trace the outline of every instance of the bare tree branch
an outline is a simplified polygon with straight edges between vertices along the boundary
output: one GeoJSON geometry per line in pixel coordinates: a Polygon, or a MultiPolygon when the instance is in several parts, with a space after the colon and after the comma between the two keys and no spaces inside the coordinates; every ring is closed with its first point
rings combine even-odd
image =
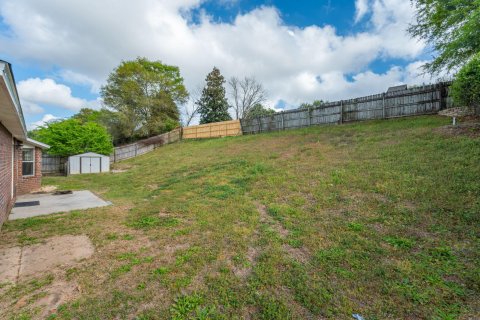
{"type": "Polygon", "coordinates": [[[195,102],[200,98],[202,89],[201,87],[198,87],[192,91],[187,102],[181,106],[181,121],[183,126],[186,127],[190,125],[195,118],[195,117],[198,113],[199,109],[199,105],[195,102]]]}
{"type": "Polygon", "coordinates": [[[236,77],[231,77],[228,82],[230,88],[229,93],[233,101],[233,107],[235,111],[236,120],[238,119],[246,117],[249,111],[257,104],[261,104],[267,100],[267,94],[262,85],[253,77],[246,77],[240,80],[236,77]]]}

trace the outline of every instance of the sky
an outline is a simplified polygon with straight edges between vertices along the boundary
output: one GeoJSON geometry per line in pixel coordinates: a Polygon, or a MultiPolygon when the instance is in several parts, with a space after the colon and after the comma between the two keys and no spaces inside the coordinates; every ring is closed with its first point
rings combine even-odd
{"type": "Polygon", "coordinates": [[[278,110],[295,108],[301,103],[318,99],[333,101],[384,92],[391,86],[405,83],[410,85],[435,82],[419,68],[431,58],[431,52],[424,42],[410,38],[406,31],[415,14],[409,0],[319,0],[315,1],[197,0],[143,0],[129,1],[105,0],[0,0],[0,59],[9,61],[12,65],[27,125],[29,129],[54,119],[69,117],[83,107],[98,109],[103,106],[100,91],[108,76],[121,61],[143,57],[179,67],[188,90],[192,92],[204,85],[206,76],[216,65],[227,80],[231,77],[255,77],[264,87],[268,95],[267,106],[278,110]]]}

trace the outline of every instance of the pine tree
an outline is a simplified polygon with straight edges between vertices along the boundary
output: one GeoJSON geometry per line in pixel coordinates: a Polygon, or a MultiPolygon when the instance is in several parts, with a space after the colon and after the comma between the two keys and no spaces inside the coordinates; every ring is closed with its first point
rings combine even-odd
{"type": "Polygon", "coordinates": [[[223,85],[225,81],[218,68],[214,67],[212,71],[207,75],[206,80],[207,83],[202,92],[202,95],[196,103],[199,107],[200,120],[200,124],[210,123],[231,120],[231,116],[228,112],[229,105],[225,96],[225,89],[223,85]]]}

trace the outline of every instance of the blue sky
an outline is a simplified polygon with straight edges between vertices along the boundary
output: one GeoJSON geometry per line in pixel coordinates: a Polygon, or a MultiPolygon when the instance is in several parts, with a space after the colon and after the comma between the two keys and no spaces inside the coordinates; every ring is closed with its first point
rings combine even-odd
{"type": "Polygon", "coordinates": [[[206,74],[216,65],[224,76],[253,76],[264,85],[268,93],[268,106],[276,109],[293,108],[302,102],[317,99],[334,100],[382,92],[392,85],[403,83],[415,84],[433,81],[420,73],[419,66],[430,58],[424,44],[408,36],[405,31],[414,14],[409,1],[397,0],[315,1],[191,0],[143,0],[132,2],[81,0],[56,1],[52,0],[2,0],[0,4],[0,58],[12,63],[27,124],[31,128],[47,120],[68,117],[84,106],[98,108],[103,105],[98,92],[108,75],[121,61],[141,56],[179,66],[189,92],[202,86],[206,74]]]}

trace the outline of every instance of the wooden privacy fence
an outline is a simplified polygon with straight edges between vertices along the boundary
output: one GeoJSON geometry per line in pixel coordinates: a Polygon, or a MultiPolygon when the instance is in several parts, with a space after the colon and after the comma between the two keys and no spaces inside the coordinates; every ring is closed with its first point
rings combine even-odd
{"type": "Polygon", "coordinates": [[[207,124],[174,129],[175,130],[130,144],[114,148],[114,151],[110,157],[112,162],[116,162],[138,156],[139,155],[147,153],[163,145],[179,141],[182,139],[209,138],[229,136],[236,136],[242,134],[240,120],[234,120],[228,121],[207,124]]]}
{"type": "Polygon", "coordinates": [[[243,134],[247,134],[280,130],[326,124],[340,124],[345,122],[349,122],[374,119],[384,119],[407,116],[437,113],[440,110],[446,108],[447,104],[451,104],[448,92],[449,82],[444,82],[432,85],[428,85],[378,94],[359,98],[326,103],[319,107],[307,109],[298,109],[277,113],[273,115],[250,119],[241,119],[241,125],[243,134]]]}
{"type": "Polygon", "coordinates": [[[178,128],[167,133],[141,140],[134,143],[114,148],[114,151],[110,157],[112,162],[116,162],[138,156],[139,155],[147,153],[165,144],[176,142],[181,140],[181,133],[182,129],[178,128]]]}
{"type": "Polygon", "coordinates": [[[333,124],[374,119],[384,119],[407,116],[429,114],[433,114],[451,105],[451,100],[448,94],[450,82],[441,82],[436,84],[409,88],[402,86],[396,87],[384,93],[352,99],[326,103],[322,106],[308,109],[298,109],[281,112],[273,115],[250,119],[234,120],[179,128],[167,133],[146,139],[124,146],[116,147],[111,157],[112,162],[128,159],[152,151],[158,147],[184,139],[193,139],[221,137],[272,131],[326,124],[333,124]]]}
{"type": "Polygon", "coordinates": [[[205,124],[187,127],[183,128],[183,139],[211,138],[218,137],[235,136],[242,135],[242,131],[241,127],[240,120],[230,120],[232,121],[227,121],[205,124]]]}
{"type": "Polygon", "coordinates": [[[66,157],[56,156],[50,155],[43,153],[42,156],[42,160],[41,167],[42,175],[66,175],[67,173],[67,164],[68,158],[66,157]]]}

